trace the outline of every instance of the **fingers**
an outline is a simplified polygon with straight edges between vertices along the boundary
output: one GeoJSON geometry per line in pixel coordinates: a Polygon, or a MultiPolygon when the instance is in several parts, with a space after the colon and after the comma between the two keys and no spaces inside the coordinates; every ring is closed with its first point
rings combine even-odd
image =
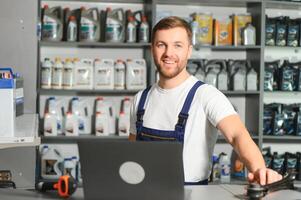
{"type": "Polygon", "coordinates": [[[270,169],[266,169],[266,184],[270,184],[271,183],[276,182],[282,179],[282,175],[279,174],[275,171],[270,169]]]}
{"type": "Polygon", "coordinates": [[[254,174],[252,173],[248,173],[248,181],[250,182],[254,182],[255,181],[254,178],[254,174]]]}
{"type": "Polygon", "coordinates": [[[258,173],[259,173],[259,180],[260,182],[259,181],[260,185],[265,185],[266,183],[267,169],[260,169],[258,173]]]}

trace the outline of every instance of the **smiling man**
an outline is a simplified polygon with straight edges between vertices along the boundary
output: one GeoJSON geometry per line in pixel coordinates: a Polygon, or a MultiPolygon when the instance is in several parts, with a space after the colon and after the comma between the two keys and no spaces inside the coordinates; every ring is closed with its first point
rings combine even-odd
{"type": "Polygon", "coordinates": [[[187,62],[191,55],[192,51],[192,35],[190,27],[188,23],[182,19],[177,17],[169,17],[163,19],[156,24],[152,32],[152,52],[156,66],[160,76],[159,82],[148,88],[138,93],[135,97],[131,109],[131,122],[129,139],[133,141],[137,140],[142,141],[177,141],[183,143],[183,164],[184,168],[185,184],[207,184],[210,173],[211,162],[211,158],[217,137],[217,132],[212,130],[217,127],[233,147],[245,164],[250,172],[248,177],[250,181],[256,181],[263,185],[269,183],[280,180],[282,176],[270,169],[266,168],[262,155],[258,148],[251,138],[247,130],[227,98],[221,92],[211,85],[205,84],[187,72],[186,68],[187,62]]]}

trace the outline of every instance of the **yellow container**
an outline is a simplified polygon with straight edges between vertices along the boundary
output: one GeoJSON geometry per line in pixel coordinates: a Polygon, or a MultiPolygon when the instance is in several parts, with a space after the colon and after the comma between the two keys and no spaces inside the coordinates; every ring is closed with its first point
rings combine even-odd
{"type": "Polygon", "coordinates": [[[213,21],[212,14],[210,13],[201,13],[196,15],[196,21],[198,22],[199,28],[199,32],[197,38],[199,44],[204,45],[212,45],[213,37],[213,21]]]}
{"type": "Polygon", "coordinates": [[[232,45],[232,19],[230,18],[226,18],[228,19],[215,19],[214,27],[215,31],[215,36],[214,38],[216,47],[217,46],[227,46],[232,45]]]}
{"type": "Polygon", "coordinates": [[[233,29],[234,35],[234,44],[235,46],[240,45],[242,45],[242,31],[244,27],[245,27],[247,23],[251,23],[252,22],[252,18],[251,15],[247,14],[241,14],[237,15],[234,15],[233,20],[233,24],[234,31],[233,29]]]}

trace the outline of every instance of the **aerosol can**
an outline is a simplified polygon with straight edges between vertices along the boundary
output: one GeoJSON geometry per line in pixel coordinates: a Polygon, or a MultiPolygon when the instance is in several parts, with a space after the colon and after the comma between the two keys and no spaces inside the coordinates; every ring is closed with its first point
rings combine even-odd
{"type": "Polygon", "coordinates": [[[121,102],[121,106],[119,115],[118,126],[118,135],[121,136],[127,136],[129,135],[130,119],[130,103],[131,105],[130,99],[126,97],[121,102]]]}
{"type": "Polygon", "coordinates": [[[63,12],[61,8],[62,7],[57,7],[49,8],[48,5],[45,5],[43,9],[42,31],[42,40],[51,41],[60,41],[62,40],[63,32],[63,21],[62,23],[63,12]]]}
{"type": "Polygon", "coordinates": [[[100,39],[100,18],[99,13],[97,8],[91,8],[87,10],[85,9],[87,8],[82,7],[81,10],[80,28],[79,33],[79,37],[80,41],[93,42],[99,41],[100,39]]]}
{"type": "Polygon", "coordinates": [[[106,12],[105,39],[106,42],[123,42],[125,38],[125,17],[123,9],[121,8],[113,10],[111,8],[107,8],[106,12]]]}

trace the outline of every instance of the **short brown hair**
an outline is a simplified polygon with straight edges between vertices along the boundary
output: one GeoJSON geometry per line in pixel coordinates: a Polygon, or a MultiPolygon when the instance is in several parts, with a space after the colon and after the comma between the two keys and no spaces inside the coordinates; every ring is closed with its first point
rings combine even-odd
{"type": "Polygon", "coordinates": [[[152,37],[151,35],[152,44],[153,44],[155,37],[156,32],[159,30],[165,30],[174,28],[179,27],[183,28],[186,30],[188,38],[189,43],[192,44],[192,31],[190,26],[188,22],[187,22],[183,19],[179,17],[175,16],[171,16],[162,19],[156,24],[152,30],[152,37]]]}

